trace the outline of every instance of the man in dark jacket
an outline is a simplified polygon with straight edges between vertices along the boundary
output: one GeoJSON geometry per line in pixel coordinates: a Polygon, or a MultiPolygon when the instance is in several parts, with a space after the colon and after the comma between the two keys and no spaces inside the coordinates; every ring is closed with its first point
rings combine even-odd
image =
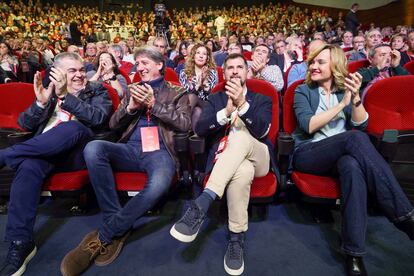
{"type": "Polygon", "coordinates": [[[191,126],[191,112],[187,95],[184,89],[170,84],[164,80],[163,75],[165,64],[164,56],[153,46],[146,46],[136,50],[134,57],[142,82],[130,85],[130,95],[123,99],[118,109],[110,121],[110,128],[123,134],[118,143],[102,141],[92,141],[85,148],[84,155],[92,185],[95,191],[100,208],[103,213],[103,221],[98,230],[87,234],[78,246],[66,255],[61,264],[61,271],[63,275],[77,275],[89,267],[93,261],[98,265],[106,265],[111,263],[118,255],[135,221],[151,209],[168,190],[178,167],[177,155],[174,149],[174,133],[179,132],[188,132],[191,126]],[[131,199],[124,207],[120,206],[112,169],[122,171],[146,172],[148,179],[143,190],[131,199]]]}
{"type": "Polygon", "coordinates": [[[82,58],[78,55],[73,53],[62,53],[57,55],[50,73],[50,82],[45,89],[42,84],[41,73],[37,72],[34,78],[34,88],[37,100],[24,112],[19,117],[19,125],[34,134],[33,138],[0,151],[0,167],[6,165],[17,171],[11,187],[10,200],[5,240],[11,242],[6,260],[0,268],[0,275],[20,275],[24,272],[27,263],[36,253],[33,230],[39,198],[44,180],[53,170],[77,170],[85,167],[82,155],[83,146],[93,137],[93,131],[101,128],[107,123],[112,104],[105,88],[100,84],[87,82],[82,58]]]}
{"type": "Polygon", "coordinates": [[[401,55],[398,50],[392,50],[390,46],[386,44],[380,44],[375,46],[369,51],[368,55],[368,59],[370,62],[370,66],[367,68],[361,68],[357,71],[362,75],[361,96],[363,102],[369,88],[376,82],[381,79],[388,78],[393,76],[406,75],[410,74],[407,70],[400,65],[401,55]]]}
{"type": "Polygon", "coordinates": [[[359,5],[358,3],[354,3],[345,18],[345,26],[346,30],[352,31],[352,32],[355,37],[358,33],[358,28],[360,24],[358,19],[356,15],[357,10],[358,12],[359,5]]]}
{"type": "Polygon", "coordinates": [[[210,150],[207,165],[207,171],[212,171],[203,193],[190,206],[184,216],[171,228],[170,233],[176,239],[183,242],[190,242],[195,239],[207,213],[210,205],[215,198],[221,198],[226,191],[228,209],[230,237],[224,260],[224,268],[230,275],[240,275],[244,269],[243,253],[245,233],[248,227],[248,215],[247,211],[250,195],[250,188],[254,177],[264,176],[269,172],[270,160],[274,161],[272,157],[273,147],[267,137],[270,127],[272,115],[272,102],[270,98],[248,90],[246,86],[248,67],[247,62],[241,54],[230,54],[224,62],[224,73],[226,81],[225,91],[220,92],[209,96],[199,120],[194,129],[199,136],[206,137],[208,143],[213,145],[210,150]]]}

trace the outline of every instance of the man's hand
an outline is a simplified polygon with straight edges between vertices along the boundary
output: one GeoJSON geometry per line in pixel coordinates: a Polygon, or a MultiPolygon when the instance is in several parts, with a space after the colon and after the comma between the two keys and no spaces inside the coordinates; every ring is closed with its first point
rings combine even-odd
{"type": "Polygon", "coordinates": [[[399,66],[400,65],[401,57],[401,53],[397,50],[391,50],[391,66],[394,68],[399,66]]]}
{"type": "Polygon", "coordinates": [[[38,70],[34,76],[34,90],[36,98],[36,99],[40,104],[45,105],[46,105],[49,100],[53,90],[54,86],[55,85],[51,82],[46,90],[45,87],[44,89],[42,82],[42,77],[40,72],[38,70]]]}
{"type": "Polygon", "coordinates": [[[236,106],[233,103],[233,101],[229,96],[225,110],[226,116],[226,117],[230,117],[232,113],[236,110],[236,106]]]}
{"type": "Polygon", "coordinates": [[[127,107],[127,111],[131,113],[143,107],[151,108],[154,104],[155,100],[153,90],[150,85],[146,84],[142,85],[135,84],[130,84],[129,89],[131,96],[129,103],[127,107]]]}
{"type": "Polygon", "coordinates": [[[256,74],[262,70],[265,67],[266,63],[263,57],[257,57],[252,61],[251,68],[252,69],[254,74],[256,74]]]}
{"type": "Polygon", "coordinates": [[[65,96],[68,93],[67,88],[67,80],[66,73],[62,70],[58,68],[54,67],[51,68],[51,69],[49,78],[53,84],[55,88],[55,92],[57,96],[57,97],[61,98],[65,96]]]}
{"type": "Polygon", "coordinates": [[[245,103],[246,102],[245,97],[243,94],[243,87],[241,84],[241,80],[238,78],[233,78],[226,82],[225,88],[227,96],[232,100],[233,104],[235,107],[239,107],[245,103]]]}

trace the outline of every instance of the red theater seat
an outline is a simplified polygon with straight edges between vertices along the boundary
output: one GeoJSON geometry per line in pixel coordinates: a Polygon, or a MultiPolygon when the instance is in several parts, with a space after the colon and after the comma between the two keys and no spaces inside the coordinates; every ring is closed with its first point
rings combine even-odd
{"type": "Polygon", "coordinates": [[[368,133],[377,138],[377,143],[378,149],[389,163],[394,174],[412,204],[414,204],[414,99],[414,76],[397,76],[381,80],[373,84],[368,90],[364,101],[364,105],[369,115],[369,120],[367,130],[368,133]]]}
{"type": "Polygon", "coordinates": [[[252,52],[250,51],[243,51],[243,53],[242,53],[246,60],[250,61],[252,60],[251,56],[252,58],[252,52]]]}
{"type": "MultiPolygon", "coordinates": [[[[51,196],[57,193],[67,193],[69,192],[76,196],[82,193],[84,187],[90,182],[87,170],[79,170],[81,171],[65,172],[61,172],[53,174],[47,179],[43,187],[42,196],[51,196]]],[[[115,89],[108,85],[104,84],[112,101],[112,113],[116,111],[120,103],[119,97],[115,89]]]]}
{"type": "Polygon", "coordinates": [[[35,95],[34,91],[33,84],[23,83],[9,83],[5,84],[0,84],[0,128],[9,128],[18,130],[22,130],[17,123],[18,118],[20,114],[32,104],[35,99],[35,95]]]}
{"type": "Polygon", "coordinates": [[[222,67],[216,67],[218,77],[218,81],[219,83],[224,81],[224,72],[222,67]]]}
{"type": "Polygon", "coordinates": [[[413,60],[409,62],[407,62],[404,66],[404,67],[409,73],[410,71],[410,74],[414,75],[414,60],[413,60]]]}
{"type": "MultiPolygon", "coordinates": [[[[306,198],[322,202],[326,200],[330,201],[338,199],[340,194],[339,185],[339,181],[332,177],[324,176],[320,176],[293,171],[292,176],[293,181],[297,187],[306,198]]],[[[293,106],[294,102],[294,93],[297,86],[303,83],[304,80],[298,80],[289,86],[285,94],[283,104],[283,128],[287,133],[292,134],[296,128],[296,118],[293,106]]]]}
{"type": "Polygon", "coordinates": [[[354,73],[359,69],[363,67],[368,67],[370,64],[368,60],[366,59],[362,60],[355,61],[348,63],[348,69],[349,73],[354,73]]]}

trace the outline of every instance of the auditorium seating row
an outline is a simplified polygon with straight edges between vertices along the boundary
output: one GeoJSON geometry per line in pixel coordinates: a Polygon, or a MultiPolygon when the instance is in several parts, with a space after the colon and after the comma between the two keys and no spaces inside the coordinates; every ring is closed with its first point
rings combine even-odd
{"type": "MultiPolygon", "coordinates": [[[[413,99],[414,93],[414,76],[399,76],[377,81],[367,92],[364,105],[370,115],[367,131],[372,137],[373,142],[391,165],[404,190],[412,202],[414,201],[414,178],[411,172],[414,165],[414,103],[413,99]]],[[[303,80],[296,81],[287,90],[283,98],[283,123],[279,128],[279,95],[273,86],[261,80],[247,80],[247,88],[254,92],[260,93],[272,98],[272,123],[269,134],[269,138],[275,146],[279,169],[279,173],[271,172],[263,177],[254,179],[251,191],[251,202],[271,202],[274,198],[278,189],[282,190],[286,189],[288,172],[289,156],[293,151],[293,140],[290,135],[296,127],[296,120],[293,108],[294,92],[297,86],[301,84],[303,80]],[[283,132],[279,132],[282,128],[283,132]]],[[[34,101],[33,85],[22,83],[8,83],[0,86],[0,127],[5,133],[24,132],[17,124],[18,115],[34,101]]],[[[340,190],[338,180],[331,177],[306,174],[294,170],[289,173],[293,182],[303,195],[306,198],[322,202],[338,202],[340,190]]],[[[74,195],[79,197],[89,183],[89,179],[87,170],[83,170],[75,172],[62,172],[51,175],[44,184],[42,196],[74,195]]],[[[146,173],[128,172],[115,172],[115,180],[118,191],[133,196],[142,190],[146,181],[146,173]]],[[[119,100],[117,94],[113,88],[106,86],[113,102],[113,112],[119,106],[119,100]]],[[[223,81],[213,89],[212,94],[225,88],[223,81]]],[[[22,134],[18,133],[11,136],[9,140],[17,141],[22,134]]]]}

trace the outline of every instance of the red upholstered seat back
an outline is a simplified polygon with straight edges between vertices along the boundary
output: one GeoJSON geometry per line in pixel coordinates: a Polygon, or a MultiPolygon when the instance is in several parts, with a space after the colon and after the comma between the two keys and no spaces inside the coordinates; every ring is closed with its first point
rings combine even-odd
{"type": "Polygon", "coordinates": [[[23,83],[10,83],[6,84],[0,84],[0,128],[13,128],[20,129],[19,125],[17,124],[18,116],[26,109],[32,104],[35,99],[35,95],[34,91],[33,84],[23,83]]]}
{"type": "MultiPolygon", "coordinates": [[[[261,80],[253,79],[248,79],[246,82],[247,88],[253,92],[262,94],[271,98],[272,100],[272,118],[271,125],[268,136],[273,144],[274,144],[278,134],[279,126],[279,98],[278,93],[274,87],[269,83],[265,81],[261,80]]],[[[225,82],[221,82],[214,87],[211,93],[215,93],[219,91],[224,91],[225,82]]]]}
{"type": "Polygon", "coordinates": [[[224,81],[224,75],[223,68],[221,67],[216,67],[218,78],[219,83],[224,81]]]}
{"type": "Polygon", "coordinates": [[[112,113],[116,111],[120,103],[120,99],[118,94],[114,88],[107,84],[103,83],[104,87],[108,89],[108,93],[112,101],[112,113]]]}
{"type": "Polygon", "coordinates": [[[366,59],[362,60],[355,61],[348,63],[348,69],[349,73],[353,73],[357,71],[359,69],[363,67],[368,67],[370,64],[368,60],[366,59]]]}
{"type": "Polygon", "coordinates": [[[175,82],[179,82],[179,79],[176,73],[172,68],[166,67],[165,70],[165,80],[168,81],[175,82]]]}
{"type": "Polygon", "coordinates": [[[373,84],[366,93],[364,105],[369,115],[369,121],[367,131],[374,134],[382,134],[385,129],[410,130],[414,130],[414,76],[397,76],[381,80],[373,84]]]}
{"type": "Polygon", "coordinates": [[[296,118],[293,106],[294,102],[294,94],[296,87],[304,82],[304,80],[298,80],[296,81],[290,85],[285,93],[283,100],[283,128],[285,132],[291,133],[295,130],[296,126],[296,118]]]}
{"type": "Polygon", "coordinates": [[[407,62],[404,66],[404,67],[409,73],[410,71],[410,74],[414,75],[414,60],[413,60],[409,62],[407,62]]]}
{"type": "Polygon", "coordinates": [[[243,53],[242,53],[246,60],[250,61],[252,60],[251,56],[252,58],[252,52],[250,51],[243,51],[243,53]]]}

